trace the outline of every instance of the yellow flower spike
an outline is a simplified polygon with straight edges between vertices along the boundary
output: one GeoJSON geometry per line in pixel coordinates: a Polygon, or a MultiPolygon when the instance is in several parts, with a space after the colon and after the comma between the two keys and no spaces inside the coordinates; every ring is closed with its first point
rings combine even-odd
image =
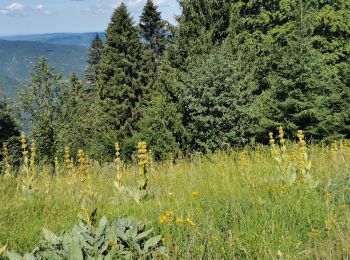
{"type": "Polygon", "coordinates": [[[35,170],[36,148],[36,144],[34,140],[32,140],[30,149],[31,153],[30,162],[30,169],[33,175],[34,173],[35,175],[35,170]]]}
{"type": "Polygon", "coordinates": [[[70,151],[69,147],[67,147],[69,146],[65,147],[64,154],[66,166],[69,171],[73,169],[73,163],[71,158],[70,151]]]}
{"type": "Polygon", "coordinates": [[[85,176],[88,172],[88,165],[85,153],[84,152],[81,148],[80,150],[79,148],[77,156],[78,158],[79,170],[80,174],[82,174],[84,178],[85,176]]]}
{"type": "Polygon", "coordinates": [[[116,160],[120,160],[120,147],[118,142],[116,142],[115,145],[115,158],[116,160]]]}
{"type": "Polygon", "coordinates": [[[285,143],[284,134],[285,136],[283,128],[281,125],[279,128],[279,137],[280,145],[283,146],[284,146],[285,143]]]}
{"type": "Polygon", "coordinates": [[[25,132],[21,132],[21,138],[22,150],[24,166],[24,170],[27,176],[28,178],[29,176],[29,167],[28,156],[27,143],[26,136],[25,132]]]}
{"type": "Polygon", "coordinates": [[[149,156],[147,150],[147,146],[146,142],[139,142],[138,145],[138,150],[137,157],[139,162],[138,164],[140,168],[139,173],[139,182],[138,180],[139,186],[139,190],[144,191],[148,190],[147,189],[148,174],[147,173],[147,166],[149,163],[149,156]]]}
{"type": "Polygon", "coordinates": [[[58,157],[55,157],[54,162],[54,167],[56,176],[57,174],[58,176],[59,172],[60,167],[58,157]]]}
{"type": "Polygon", "coordinates": [[[120,147],[118,142],[116,142],[115,145],[115,158],[116,176],[116,181],[114,182],[117,189],[121,189],[123,188],[121,180],[122,178],[122,172],[121,170],[122,166],[122,162],[120,158],[120,147]]]}
{"type": "Polygon", "coordinates": [[[9,177],[11,174],[12,168],[10,162],[9,156],[9,152],[6,144],[4,142],[3,145],[3,158],[4,172],[4,176],[5,176],[9,177]]]}
{"type": "Polygon", "coordinates": [[[275,146],[275,140],[273,136],[273,134],[271,131],[269,134],[269,142],[272,148],[273,147],[275,146]]]}

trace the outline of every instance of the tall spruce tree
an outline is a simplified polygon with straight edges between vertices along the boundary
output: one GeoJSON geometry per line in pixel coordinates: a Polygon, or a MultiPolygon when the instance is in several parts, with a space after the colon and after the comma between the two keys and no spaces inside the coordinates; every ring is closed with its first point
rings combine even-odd
{"type": "Polygon", "coordinates": [[[75,150],[76,150],[77,146],[83,148],[82,140],[84,140],[84,131],[82,123],[87,111],[82,111],[82,105],[84,105],[83,96],[82,85],[75,71],[71,76],[69,83],[66,84],[61,94],[60,101],[61,101],[60,108],[61,108],[59,121],[60,126],[58,130],[58,142],[62,151],[65,146],[69,146],[75,150]]]}
{"type": "Polygon", "coordinates": [[[140,21],[139,26],[141,30],[141,35],[147,46],[151,51],[155,53],[159,58],[162,54],[166,48],[167,44],[167,38],[169,33],[166,28],[166,23],[161,18],[161,13],[157,11],[157,6],[155,6],[152,0],[147,0],[147,1],[143,9],[142,15],[140,17],[140,21]]]}
{"type": "Polygon", "coordinates": [[[194,59],[200,59],[202,54],[208,54],[214,46],[220,45],[225,40],[228,35],[228,31],[230,20],[230,0],[200,0],[196,1],[188,0],[180,0],[179,3],[182,13],[177,17],[178,27],[174,39],[175,44],[170,48],[169,57],[173,67],[184,68],[186,64],[194,59]]]}
{"type": "Polygon", "coordinates": [[[56,74],[53,68],[49,64],[45,58],[41,57],[35,66],[32,75],[32,79],[28,86],[19,94],[19,96],[22,106],[23,111],[30,121],[30,127],[32,138],[36,140],[38,154],[44,159],[52,161],[56,152],[56,146],[58,126],[58,122],[60,111],[60,105],[59,101],[61,92],[63,88],[62,75],[56,74]]]}
{"type": "Polygon", "coordinates": [[[118,136],[119,140],[124,140],[133,136],[138,130],[137,124],[142,116],[144,108],[150,99],[151,90],[153,81],[154,65],[151,53],[143,47],[138,36],[137,30],[133,25],[132,19],[125,5],[121,4],[114,12],[106,33],[107,42],[104,48],[99,66],[99,72],[98,85],[101,102],[101,107],[104,114],[104,120],[106,127],[115,130],[118,136]]]}
{"type": "Polygon", "coordinates": [[[344,0],[336,1],[329,1],[313,0],[311,1],[291,1],[279,6],[279,17],[284,17],[284,22],[277,24],[269,29],[264,39],[270,50],[268,57],[269,71],[266,76],[269,87],[259,99],[261,102],[257,110],[263,113],[259,124],[266,128],[275,128],[280,125],[284,125],[291,134],[298,129],[304,129],[311,139],[331,139],[349,136],[349,105],[350,101],[349,82],[350,65],[349,58],[350,46],[349,42],[350,30],[349,24],[350,12],[350,3],[344,0]]]}
{"type": "Polygon", "coordinates": [[[101,57],[103,49],[103,43],[98,34],[97,33],[89,49],[88,57],[87,62],[88,62],[88,66],[85,72],[85,77],[89,84],[95,85],[97,80],[98,74],[98,67],[101,57]]]}

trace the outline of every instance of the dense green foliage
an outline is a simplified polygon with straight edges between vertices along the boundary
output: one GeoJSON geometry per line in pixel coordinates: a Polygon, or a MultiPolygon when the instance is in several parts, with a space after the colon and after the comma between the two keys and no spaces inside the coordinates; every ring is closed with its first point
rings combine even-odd
{"type": "Polygon", "coordinates": [[[70,83],[64,84],[60,97],[58,116],[58,125],[56,143],[59,148],[57,152],[62,153],[65,146],[69,146],[75,154],[80,148],[88,150],[94,146],[95,142],[91,142],[96,138],[99,127],[99,122],[98,117],[99,113],[98,100],[91,91],[90,84],[83,84],[75,73],[73,73],[69,82],[70,83]]]}
{"type": "Polygon", "coordinates": [[[98,75],[99,65],[103,49],[103,43],[98,34],[97,33],[93,41],[89,50],[87,63],[88,61],[88,66],[85,72],[85,77],[88,82],[93,85],[95,85],[97,81],[98,77],[98,75]]]}
{"type": "Polygon", "coordinates": [[[35,66],[32,76],[32,80],[26,88],[19,94],[22,110],[29,121],[31,126],[31,132],[32,138],[36,141],[38,153],[42,158],[52,161],[57,151],[56,141],[59,128],[58,122],[60,111],[60,104],[59,100],[60,94],[63,88],[62,76],[55,73],[54,69],[49,65],[46,59],[42,57],[35,66]]]}
{"type": "MultiPolygon", "coordinates": [[[[257,24],[258,31],[261,35],[261,46],[266,64],[264,70],[267,90],[259,98],[259,110],[256,114],[260,117],[260,125],[265,129],[272,129],[282,125],[292,132],[298,129],[304,129],[309,137],[317,140],[324,139],[343,138],[349,136],[349,114],[350,90],[348,77],[350,65],[349,54],[350,46],[349,41],[350,29],[349,25],[350,5],[348,1],[333,1],[329,2],[321,1],[287,1],[287,3],[277,5],[271,9],[257,8],[258,15],[266,17],[266,25],[262,26],[259,21],[252,20],[252,24],[257,24]]],[[[252,14],[248,14],[247,19],[252,18],[252,14]]]]}
{"type": "Polygon", "coordinates": [[[165,50],[168,43],[167,41],[169,36],[169,33],[166,28],[166,23],[161,18],[161,13],[157,11],[157,7],[154,4],[152,0],[147,0],[147,1],[144,7],[142,15],[140,17],[140,22],[139,26],[141,30],[141,36],[145,43],[148,48],[158,56],[162,55],[165,50]]]}
{"type": "MultiPolygon", "coordinates": [[[[15,119],[13,114],[13,110],[10,105],[5,95],[4,95],[0,89],[0,150],[1,148],[0,157],[0,161],[3,162],[3,145],[5,144],[10,151],[9,152],[13,157],[18,154],[19,129],[18,124],[15,119]]],[[[2,171],[2,163],[0,163],[0,174],[2,171]]]]}
{"type": "Polygon", "coordinates": [[[115,131],[119,141],[124,141],[134,136],[138,130],[137,124],[147,103],[150,99],[151,92],[155,69],[151,54],[141,43],[138,37],[137,31],[133,24],[132,19],[125,5],[121,4],[115,11],[113,15],[106,34],[107,41],[103,51],[99,66],[98,81],[98,86],[99,96],[101,100],[101,106],[103,113],[103,118],[105,126],[115,131]]]}
{"type": "MultiPolygon", "coordinates": [[[[316,259],[348,259],[350,255],[349,222],[350,191],[349,170],[350,150],[350,138],[350,2],[346,0],[327,1],[323,0],[178,0],[182,11],[172,32],[168,30],[153,2],[148,0],[136,27],[125,5],[121,4],[114,12],[107,30],[105,44],[97,36],[91,46],[84,81],[74,72],[69,81],[56,73],[45,58],[39,58],[27,87],[19,96],[22,120],[29,120],[30,137],[36,141],[38,157],[34,156],[30,144],[19,158],[22,167],[13,167],[7,158],[3,161],[7,173],[0,177],[0,258],[7,249],[23,253],[36,246],[43,226],[55,231],[70,229],[80,208],[86,216],[90,207],[109,217],[125,215],[151,220],[163,237],[145,239],[149,234],[144,225],[123,218],[109,224],[103,217],[98,228],[93,227],[91,218],[59,237],[44,230],[45,241],[32,253],[36,256],[47,257],[103,258],[108,254],[133,258],[154,257],[166,247],[170,259],[265,259],[295,258],[316,259]],[[255,143],[266,143],[269,136],[270,148],[255,143]],[[322,143],[341,138],[328,146],[322,143]],[[272,138],[278,127],[278,138],[272,138]],[[298,143],[293,142],[297,130],[298,143]],[[316,144],[307,145],[310,140],[316,144]]],[[[6,99],[0,99],[0,144],[19,135],[14,113],[6,99]]]]}
{"type": "Polygon", "coordinates": [[[253,102],[254,78],[249,74],[240,69],[239,62],[234,60],[225,49],[221,50],[216,50],[200,63],[197,62],[188,66],[188,71],[179,74],[177,80],[179,85],[181,103],[184,115],[183,122],[187,130],[190,134],[190,147],[195,150],[204,151],[213,151],[238,145],[242,146],[247,143],[248,139],[251,135],[254,116],[250,108],[253,102]]]}
{"type": "Polygon", "coordinates": [[[58,150],[67,145],[75,151],[81,147],[110,160],[113,155],[113,143],[117,141],[121,144],[123,153],[130,159],[135,151],[135,144],[141,140],[147,141],[156,159],[166,159],[172,154],[213,151],[236,146],[243,146],[252,141],[267,142],[266,132],[282,126],[291,134],[302,128],[308,138],[316,141],[349,138],[350,132],[350,40],[350,4],[346,0],[330,1],[317,0],[307,1],[287,0],[283,1],[241,0],[232,2],[227,0],[179,0],[182,13],[177,18],[178,25],[171,30],[153,2],[149,0],[144,6],[139,23],[136,27],[124,3],[116,9],[107,28],[105,44],[97,34],[88,54],[88,65],[83,82],[74,76],[69,84],[65,84],[53,102],[60,101],[59,118],[57,122],[61,129],[52,145],[58,150]]]}
{"type": "Polygon", "coordinates": [[[6,98],[4,94],[0,91],[0,131],[1,129],[0,136],[0,140],[1,144],[7,140],[14,136],[18,136],[18,126],[13,116],[12,110],[10,107],[9,103],[6,98]]]}

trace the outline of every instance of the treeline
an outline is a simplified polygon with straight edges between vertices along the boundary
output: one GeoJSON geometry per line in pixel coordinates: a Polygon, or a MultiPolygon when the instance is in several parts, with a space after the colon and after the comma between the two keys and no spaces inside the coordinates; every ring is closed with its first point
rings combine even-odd
{"type": "Polygon", "coordinates": [[[68,145],[74,150],[83,148],[98,158],[112,158],[114,143],[119,141],[124,157],[130,158],[139,140],[147,141],[156,159],[164,159],[170,154],[212,151],[237,146],[243,146],[255,141],[264,142],[267,138],[266,133],[283,125],[290,139],[298,129],[302,129],[310,141],[350,138],[350,2],[346,0],[329,1],[319,0],[235,0],[180,0],[181,15],[176,18],[178,23],[176,27],[164,21],[152,1],[148,0],[141,15],[139,24],[135,25],[125,5],[121,4],[114,12],[106,32],[106,43],[102,42],[97,36],[90,49],[85,79],[79,79],[74,73],[68,84],[58,76],[43,57],[33,70],[32,81],[20,96],[22,115],[30,121],[32,137],[36,140],[39,154],[50,160],[68,145]]]}

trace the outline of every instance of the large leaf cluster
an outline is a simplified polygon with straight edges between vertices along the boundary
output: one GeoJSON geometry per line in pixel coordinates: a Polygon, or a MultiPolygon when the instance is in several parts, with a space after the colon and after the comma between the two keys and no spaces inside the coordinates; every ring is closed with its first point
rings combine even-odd
{"type": "Polygon", "coordinates": [[[18,254],[10,252],[5,253],[10,260],[25,259],[73,259],[77,260],[82,259],[145,259],[149,258],[152,259],[164,255],[165,249],[162,244],[161,235],[152,236],[153,229],[148,229],[146,224],[130,218],[116,218],[113,222],[109,223],[106,217],[102,217],[99,222],[96,228],[87,223],[81,223],[73,227],[71,231],[62,233],[60,237],[45,229],[43,231],[45,239],[34,249],[32,253],[27,254],[23,257],[18,254]]]}

